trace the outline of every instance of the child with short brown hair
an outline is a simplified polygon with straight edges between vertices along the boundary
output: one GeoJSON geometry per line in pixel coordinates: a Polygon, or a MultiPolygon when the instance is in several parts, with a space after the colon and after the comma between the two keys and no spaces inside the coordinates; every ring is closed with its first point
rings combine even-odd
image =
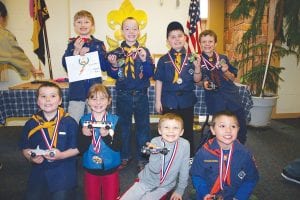
{"type": "Polygon", "coordinates": [[[40,109],[37,113],[32,116],[26,123],[23,129],[19,145],[24,156],[32,165],[27,187],[26,195],[25,199],[29,200],[38,199],[43,199],[46,197],[53,199],[59,199],[70,200],[76,198],[77,174],[76,155],[78,154],[77,145],[78,126],[75,120],[66,113],[63,108],[59,107],[62,102],[62,92],[59,86],[51,82],[46,82],[41,84],[37,91],[37,103],[40,109]]]}
{"type": "Polygon", "coordinates": [[[217,36],[215,32],[211,30],[206,30],[201,32],[199,36],[199,40],[202,52],[201,53],[201,63],[202,81],[205,92],[205,100],[208,114],[213,115],[218,112],[224,110],[229,110],[234,113],[237,117],[239,122],[240,127],[238,135],[238,140],[244,145],[246,141],[247,128],[246,123],[246,117],[239,92],[238,87],[235,85],[234,80],[237,75],[238,70],[233,66],[230,63],[226,55],[218,54],[215,50],[217,43],[217,36]]]}
{"type": "MultiPolygon", "coordinates": [[[[93,16],[90,12],[85,10],[81,10],[75,14],[74,19],[74,31],[79,35],[75,38],[71,38],[69,42],[66,50],[62,58],[62,63],[65,70],[67,71],[67,68],[65,58],[69,56],[81,55],[82,56],[89,52],[97,51],[98,53],[101,69],[102,71],[106,71],[107,66],[106,55],[106,48],[103,41],[96,39],[92,34],[95,28],[95,24],[93,16]]],[[[98,83],[102,83],[102,77],[98,77],[96,78],[88,79],[69,83],[69,102],[68,111],[73,118],[79,123],[80,118],[84,113],[86,105],[86,101],[87,93],[89,89],[93,84],[98,83]]]]}
{"type": "Polygon", "coordinates": [[[150,140],[150,121],[149,112],[148,89],[150,85],[150,79],[153,75],[154,71],[154,64],[150,52],[146,47],[142,47],[137,40],[140,32],[138,21],[132,17],[128,17],[122,21],[122,32],[125,39],[118,48],[108,55],[108,60],[111,65],[107,70],[109,76],[116,79],[116,109],[117,113],[120,118],[120,123],[122,127],[122,149],[121,151],[122,167],[126,167],[132,158],[130,141],[132,133],[132,116],[134,116],[136,134],[136,157],[138,161],[138,169],[141,170],[147,162],[147,160],[140,152],[143,145],[150,140]]]}
{"type": "Polygon", "coordinates": [[[171,200],[181,200],[185,189],[188,183],[190,145],[188,141],[181,137],[183,133],[183,121],[180,116],[172,113],[168,113],[161,116],[158,126],[158,131],[161,136],[153,138],[150,143],[147,144],[149,148],[167,148],[167,154],[158,152],[154,152],[150,154],[149,162],[145,167],[138,175],[139,180],[127,191],[124,194],[121,198],[121,200],[161,199],[163,196],[164,200],[168,194],[171,193],[171,200]]]}

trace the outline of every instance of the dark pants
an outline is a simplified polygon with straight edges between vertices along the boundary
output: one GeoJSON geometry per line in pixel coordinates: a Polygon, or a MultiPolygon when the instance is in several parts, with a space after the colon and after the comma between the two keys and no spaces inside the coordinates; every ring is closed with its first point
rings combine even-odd
{"type": "Polygon", "coordinates": [[[237,116],[240,127],[237,138],[240,142],[240,143],[244,144],[246,143],[247,135],[246,137],[247,131],[247,127],[245,113],[243,108],[240,109],[236,111],[233,111],[233,113],[237,116]]]}
{"type": "MultiPolygon", "coordinates": [[[[27,200],[72,200],[76,199],[77,194],[76,193],[76,188],[66,189],[68,190],[63,190],[52,192],[50,192],[48,188],[49,188],[48,184],[45,178],[41,176],[40,178],[39,176],[39,181],[37,181],[34,183],[29,184],[27,189],[26,194],[24,199],[27,200]]],[[[55,184],[55,180],[53,180],[53,184],[55,184]]]]}
{"type": "Polygon", "coordinates": [[[132,158],[131,151],[130,147],[131,147],[130,141],[132,129],[132,115],[134,116],[136,131],[136,149],[137,157],[136,155],[138,161],[142,161],[146,160],[142,155],[141,150],[143,145],[150,140],[150,126],[149,105],[147,93],[147,89],[139,91],[137,90],[124,91],[120,90],[117,91],[117,103],[116,101],[117,114],[119,117],[119,122],[121,126],[122,130],[122,142],[121,159],[128,159],[132,158]]]}
{"type": "Polygon", "coordinates": [[[181,109],[170,109],[166,107],[163,107],[163,114],[168,113],[174,113],[179,115],[183,119],[184,125],[184,132],[182,137],[188,140],[190,144],[190,156],[191,158],[194,157],[194,145],[193,132],[194,114],[194,107],[190,107],[181,109]]]}

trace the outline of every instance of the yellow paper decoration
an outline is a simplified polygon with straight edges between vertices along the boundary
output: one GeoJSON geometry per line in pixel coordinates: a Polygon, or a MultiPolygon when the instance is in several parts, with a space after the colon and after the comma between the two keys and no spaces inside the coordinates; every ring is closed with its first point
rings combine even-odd
{"type": "MultiPolygon", "coordinates": [[[[146,27],[147,23],[147,14],[142,10],[136,10],[133,6],[130,0],[124,0],[119,9],[120,10],[113,10],[108,13],[107,18],[107,23],[109,27],[113,30],[114,30],[114,39],[108,36],[106,36],[107,42],[109,46],[109,50],[112,50],[119,46],[119,43],[124,39],[122,35],[121,27],[122,21],[128,17],[134,17],[137,21],[138,22],[140,31],[144,29],[146,27]]],[[[147,37],[147,33],[139,36],[138,41],[139,42],[141,46],[145,46],[146,41],[147,37]]]]}

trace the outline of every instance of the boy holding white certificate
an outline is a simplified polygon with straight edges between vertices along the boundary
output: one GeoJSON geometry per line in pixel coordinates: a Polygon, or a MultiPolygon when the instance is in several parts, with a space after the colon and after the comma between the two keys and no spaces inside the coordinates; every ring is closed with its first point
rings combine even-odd
{"type": "Polygon", "coordinates": [[[74,19],[74,29],[78,36],[78,37],[70,39],[68,46],[63,56],[62,61],[63,66],[68,73],[70,85],[69,86],[69,104],[68,111],[73,118],[78,122],[83,114],[85,109],[86,103],[87,93],[89,89],[93,84],[98,83],[102,83],[101,72],[106,70],[107,63],[105,58],[106,54],[106,50],[105,46],[103,42],[97,39],[92,36],[92,32],[94,31],[95,25],[94,19],[91,13],[85,10],[81,10],[75,14],[74,19]],[[85,71],[90,70],[88,74],[90,74],[91,67],[95,68],[95,62],[93,61],[96,55],[92,56],[97,51],[97,63],[99,60],[100,67],[98,67],[98,70],[94,70],[94,75],[89,77],[85,75],[85,71]],[[73,77],[76,72],[80,73],[79,77],[73,77]],[[82,79],[78,78],[81,76],[85,76],[82,79]],[[77,59],[76,65],[73,61],[77,59]],[[72,57],[79,55],[81,57],[72,57]]]}

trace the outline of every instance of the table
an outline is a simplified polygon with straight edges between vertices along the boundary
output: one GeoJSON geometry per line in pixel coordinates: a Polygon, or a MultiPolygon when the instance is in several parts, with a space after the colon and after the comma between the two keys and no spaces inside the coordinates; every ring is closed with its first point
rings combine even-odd
{"type": "MultiPolygon", "coordinates": [[[[7,118],[14,117],[30,117],[39,110],[36,103],[36,89],[38,88],[39,84],[26,83],[12,87],[10,87],[9,90],[4,90],[0,91],[0,124],[5,125],[7,118]]],[[[251,98],[251,94],[246,85],[239,85],[239,91],[242,98],[242,102],[244,106],[247,117],[248,123],[251,118],[250,113],[253,103],[251,98]]],[[[196,87],[195,92],[196,96],[198,100],[194,108],[194,113],[197,117],[198,115],[205,116],[207,115],[206,107],[204,99],[204,91],[202,87],[196,87]]],[[[156,114],[154,102],[155,100],[155,93],[153,84],[148,89],[150,115],[156,114]]],[[[116,91],[114,85],[114,83],[105,81],[104,84],[108,87],[111,92],[112,96],[112,105],[111,109],[112,113],[116,113],[116,91]]],[[[65,110],[68,106],[68,83],[57,83],[62,88],[63,92],[63,99],[62,106],[65,110]]]]}

